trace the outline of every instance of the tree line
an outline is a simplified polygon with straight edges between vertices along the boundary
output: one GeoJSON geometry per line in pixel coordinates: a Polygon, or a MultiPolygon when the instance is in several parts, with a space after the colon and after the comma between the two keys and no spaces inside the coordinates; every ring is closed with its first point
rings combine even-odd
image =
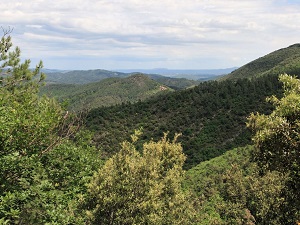
{"type": "MultiPolygon", "coordinates": [[[[110,124],[110,129],[101,134],[108,137],[114,129],[129,126],[133,119],[130,114],[135,115],[137,126],[144,129],[133,129],[133,133],[126,130],[128,138],[112,149],[104,142],[101,150],[93,145],[94,133],[82,126],[82,118],[65,110],[55,99],[37,95],[44,78],[41,61],[34,70],[30,70],[30,60],[20,61],[20,48],[13,49],[10,34],[6,31],[0,42],[1,56],[0,103],[0,224],[7,224],[293,224],[300,219],[299,197],[299,142],[300,82],[297,78],[286,75],[280,76],[280,82],[275,82],[276,78],[270,77],[265,80],[241,80],[231,83],[208,82],[195,88],[168,96],[162,96],[148,102],[142,102],[123,107],[123,111],[112,113],[118,107],[102,108],[90,113],[88,119],[102,118],[102,124],[110,124]],[[229,128],[224,121],[228,120],[232,123],[246,123],[253,133],[253,145],[228,151],[223,155],[201,163],[186,172],[183,167],[190,154],[184,154],[187,145],[182,144],[188,135],[193,136],[195,126],[181,135],[177,132],[188,121],[196,121],[195,116],[199,116],[200,122],[196,124],[207,130],[206,138],[198,138],[199,142],[209,137],[212,132],[229,132],[229,128]],[[147,118],[151,119],[152,112],[156,112],[157,119],[171,132],[163,132],[165,128],[153,133],[154,138],[150,139],[150,133],[145,132],[147,118]],[[260,104],[253,96],[272,94],[274,90],[283,90],[279,96],[268,98],[269,104],[260,104]],[[246,105],[258,104],[262,110],[242,117],[249,110],[246,105]],[[127,116],[129,120],[121,126],[111,121],[127,116]],[[167,119],[165,112],[180,120],[174,122],[174,126],[166,127],[172,121],[167,119]],[[183,112],[193,113],[191,117],[183,116],[183,112]],[[143,111],[136,110],[145,106],[149,110],[143,111]],[[228,116],[230,112],[235,112],[233,117],[228,116]],[[191,99],[186,103],[180,99],[191,99]],[[218,111],[229,118],[218,115],[218,111]],[[195,103],[195,109],[188,106],[195,103]],[[201,120],[203,114],[209,116],[201,120]]],[[[158,123],[153,123],[155,130],[158,123]]]]}

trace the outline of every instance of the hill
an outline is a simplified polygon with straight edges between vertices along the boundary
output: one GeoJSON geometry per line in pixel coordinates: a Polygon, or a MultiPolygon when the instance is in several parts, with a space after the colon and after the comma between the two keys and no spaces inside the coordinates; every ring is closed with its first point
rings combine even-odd
{"type": "Polygon", "coordinates": [[[294,221],[282,213],[277,213],[283,211],[283,199],[282,194],[286,188],[284,185],[287,178],[283,175],[274,171],[263,174],[259,173],[259,168],[255,162],[251,161],[251,153],[254,146],[246,146],[233,149],[220,156],[201,163],[186,172],[186,177],[184,186],[194,194],[194,199],[198,200],[198,215],[200,216],[201,224],[294,224],[294,221]],[[292,220],[292,223],[288,223],[287,220],[292,220]]]}
{"type": "Polygon", "coordinates": [[[237,68],[235,66],[234,68],[218,69],[197,69],[199,70],[193,69],[184,69],[186,70],[180,69],[168,69],[164,68],[150,69],[137,69],[117,70],[126,73],[130,73],[138,71],[142,73],[149,74],[158,74],[164,76],[175,78],[184,78],[192,80],[202,80],[200,81],[207,80],[213,80],[217,77],[219,76],[223,76],[231,72],[237,68]]]}
{"type": "Polygon", "coordinates": [[[231,79],[248,78],[257,77],[265,75],[276,75],[280,74],[285,73],[292,75],[300,75],[300,44],[295,44],[285,48],[283,48],[268,54],[253,61],[248,63],[245,65],[235,70],[229,74],[225,76],[220,78],[220,80],[231,79]]]}
{"type": "Polygon", "coordinates": [[[41,88],[40,93],[41,95],[45,94],[51,97],[55,97],[61,101],[67,101],[70,109],[78,111],[83,109],[87,109],[118,104],[125,102],[135,102],[140,100],[144,100],[154,95],[172,91],[173,90],[157,82],[142,74],[136,74],[125,78],[118,78],[116,77],[104,79],[98,82],[78,85],[74,84],[53,84],[47,85],[41,88]]]}
{"type": "Polygon", "coordinates": [[[197,80],[192,80],[184,78],[178,78],[168,77],[160,75],[154,74],[144,74],[147,76],[152,79],[156,81],[173,89],[178,90],[192,87],[197,85],[201,83],[201,81],[197,80]]]}
{"type": "Polygon", "coordinates": [[[273,94],[279,94],[283,92],[276,76],[264,76],[253,80],[245,79],[240,79],[235,82],[228,80],[220,82],[214,81],[204,82],[193,88],[174,92],[154,97],[145,101],[133,104],[129,103],[125,103],[117,106],[96,108],[90,111],[87,116],[86,127],[95,132],[94,141],[106,156],[113,154],[118,148],[119,143],[126,139],[133,130],[143,127],[143,134],[140,141],[140,144],[151,139],[157,140],[162,136],[164,132],[170,131],[170,137],[176,133],[183,133],[179,140],[182,144],[184,152],[187,156],[185,168],[190,168],[202,161],[208,160],[217,156],[234,147],[242,146],[251,143],[251,137],[250,133],[245,126],[246,118],[251,112],[256,111],[263,113],[271,112],[272,106],[265,102],[265,98],[273,94]]]}
{"type": "MultiPolygon", "coordinates": [[[[125,78],[137,74],[142,74],[139,72],[135,72],[127,73],[104,70],[97,69],[99,70],[82,70],[66,71],[44,70],[46,74],[46,82],[49,84],[85,84],[89,83],[98,82],[104,79],[116,77],[114,78],[125,78]]],[[[150,73],[143,73],[143,74],[156,81],[162,84],[170,87],[174,89],[182,89],[190,87],[197,85],[202,81],[198,80],[192,80],[184,78],[178,78],[166,76],[150,73]]],[[[58,86],[52,86],[55,87],[60,87],[58,86]]]]}
{"type": "Polygon", "coordinates": [[[122,78],[130,76],[130,74],[123,73],[119,72],[118,72],[99,69],[95,70],[76,70],[68,71],[64,72],[64,71],[55,72],[47,71],[45,72],[47,76],[46,78],[46,82],[49,83],[53,83],[74,84],[83,84],[100,81],[100,80],[113,77],[117,77],[122,78]]]}

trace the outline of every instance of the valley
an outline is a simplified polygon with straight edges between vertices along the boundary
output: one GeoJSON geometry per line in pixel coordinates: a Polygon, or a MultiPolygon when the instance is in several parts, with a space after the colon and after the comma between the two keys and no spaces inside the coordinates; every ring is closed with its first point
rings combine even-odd
{"type": "MultiPolygon", "coordinates": [[[[69,71],[45,70],[47,78],[41,72],[42,62],[33,69],[29,69],[29,60],[21,65],[18,52],[9,54],[3,50],[4,59],[11,68],[2,66],[0,97],[1,104],[0,111],[0,167],[2,172],[0,178],[0,224],[7,224],[227,224],[294,224],[300,219],[299,196],[300,182],[299,140],[300,90],[300,44],[294,44],[261,57],[239,68],[214,71],[214,76],[207,71],[199,77],[200,71],[174,71],[163,69],[119,72],[103,70],[69,71]],[[177,72],[187,76],[178,78],[177,72]]],[[[10,47],[10,38],[1,41],[10,47]]]]}

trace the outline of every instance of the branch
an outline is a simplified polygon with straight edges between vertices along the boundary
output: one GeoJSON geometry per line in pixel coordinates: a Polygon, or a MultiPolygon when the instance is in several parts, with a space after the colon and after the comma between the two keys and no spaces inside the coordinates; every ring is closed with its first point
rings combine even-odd
{"type": "Polygon", "coordinates": [[[69,117],[68,119],[69,115],[68,111],[67,111],[63,118],[62,124],[61,124],[56,137],[48,147],[39,154],[39,156],[41,156],[46,153],[53,149],[56,146],[62,143],[62,141],[69,138],[75,134],[78,131],[82,124],[82,115],[76,116],[73,119],[72,117],[70,122],[69,117]]]}
{"type": "Polygon", "coordinates": [[[2,33],[3,31],[3,36],[6,36],[13,32],[13,29],[15,28],[11,28],[9,25],[7,29],[4,29],[1,25],[2,33]]]}

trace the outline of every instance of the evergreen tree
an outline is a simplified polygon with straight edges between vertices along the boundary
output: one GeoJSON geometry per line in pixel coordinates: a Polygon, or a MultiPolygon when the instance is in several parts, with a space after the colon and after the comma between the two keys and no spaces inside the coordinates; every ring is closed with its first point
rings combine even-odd
{"type": "Polygon", "coordinates": [[[55,101],[46,97],[39,97],[37,93],[45,75],[40,72],[42,61],[38,64],[34,70],[30,70],[30,60],[20,63],[20,49],[11,50],[12,44],[8,30],[0,40],[0,70],[0,172],[0,224],[73,224],[79,222],[73,213],[79,195],[86,191],[85,184],[95,167],[99,165],[94,147],[76,145],[66,138],[75,131],[78,126],[72,122],[72,117],[66,114],[60,105],[55,101]]]}

